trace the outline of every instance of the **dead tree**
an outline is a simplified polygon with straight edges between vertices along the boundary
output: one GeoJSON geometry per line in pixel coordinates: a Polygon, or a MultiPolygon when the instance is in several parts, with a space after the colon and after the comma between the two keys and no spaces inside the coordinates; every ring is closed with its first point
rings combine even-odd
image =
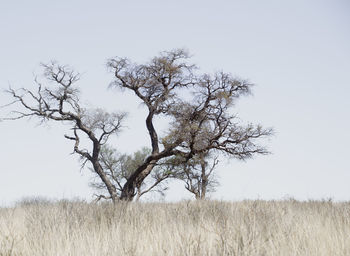
{"type": "Polygon", "coordinates": [[[144,103],[148,110],[146,121],[152,151],[145,159],[131,174],[123,186],[121,193],[121,200],[132,200],[136,194],[137,189],[152,172],[159,161],[176,156],[180,156],[187,161],[198,155],[211,151],[225,154],[229,157],[241,159],[247,159],[256,154],[267,154],[268,152],[265,147],[257,144],[257,140],[272,135],[272,128],[266,129],[259,125],[248,124],[243,126],[235,115],[230,114],[236,100],[242,96],[250,93],[252,85],[245,80],[235,78],[225,72],[219,72],[212,75],[207,74],[199,75],[195,72],[196,66],[188,63],[189,55],[182,49],[163,53],[152,59],[149,63],[140,65],[131,62],[127,59],[118,57],[110,59],[107,64],[108,68],[113,72],[115,78],[111,84],[112,87],[130,90],[144,103]],[[169,130],[165,132],[166,136],[160,139],[154,125],[155,116],[164,116],[172,119],[169,130]]]}
{"type": "Polygon", "coordinates": [[[108,192],[108,196],[114,203],[119,199],[118,194],[115,186],[107,175],[100,161],[101,148],[108,140],[110,136],[119,132],[126,113],[108,113],[100,109],[87,110],[81,107],[79,100],[79,91],[76,84],[80,76],[70,68],[66,66],[62,66],[53,62],[47,65],[43,65],[44,71],[44,77],[49,81],[53,83],[51,86],[43,86],[36,79],[37,91],[33,91],[23,88],[17,90],[10,88],[7,92],[13,97],[14,101],[11,105],[19,103],[23,110],[21,111],[13,111],[11,116],[4,119],[11,120],[36,117],[42,122],[51,121],[55,121],[67,123],[71,124],[72,135],[65,135],[65,138],[74,141],[74,152],[80,156],[83,162],[83,166],[89,162],[93,170],[99,178],[108,192]],[[92,145],[90,149],[85,149],[80,147],[81,135],[88,138],[92,145]]]}

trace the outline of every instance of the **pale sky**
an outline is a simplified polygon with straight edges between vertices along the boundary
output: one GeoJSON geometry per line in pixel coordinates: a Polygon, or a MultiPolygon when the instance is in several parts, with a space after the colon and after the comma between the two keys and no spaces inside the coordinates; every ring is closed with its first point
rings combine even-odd
{"type": "MultiPolygon", "coordinates": [[[[345,0],[271,1],[164,1],[159,0],[139,1],[43,1],[12,1],[0,1],[0,88],[5,90],[8,86],[34,88],[33,76],[40,73],[39,63],[54,60],[70,65],[83,74],[79,85],[82,91],[83,102],[92,107],[103,107],[112,111],[130,111],[124,132],[113,140],[119,151],[130,153],[149,143],[144,123],[145,111],[133,95],[106,89],[113,76],[106,71],[105,63],[108,58],[115,56],[124,56],[138,62],[145,62],[161,51],[185,47],[193,54],[193,60],[204,72],[225,71],[249,80],[255,84],[254,95],[240,100],[235,110],[243,121],[259,123],[267,127],[274,127],[276,134],[267,144],[273,155],[260,156],[246,162],[222,161],[217,171],[221,185],[211,198],[227,200],[259,199],[280,199],[291,197],[301,200],[318,199],[350,200],[350,169],[349,165],[350,119],[350,2],[345,0]]],[[[1,158],[0,179],[0,205],[5,205],[27,196],[44,196],[49,198],[76,197],[91,199],[94,192],[87,186],[91,176],[88,170],[80,171],[77,156],[70,155],[73,149],[72,142],[62,138],[69,127],[53,123],[40,127],[35,119],[0,123],[1,158]]],[[[166,200],[174,201],[192,197],[183,190],[182,183],[171,187],[166,200]]],[[[0,106],[7,103],[12,99],[0,92],[0,106]]]]}

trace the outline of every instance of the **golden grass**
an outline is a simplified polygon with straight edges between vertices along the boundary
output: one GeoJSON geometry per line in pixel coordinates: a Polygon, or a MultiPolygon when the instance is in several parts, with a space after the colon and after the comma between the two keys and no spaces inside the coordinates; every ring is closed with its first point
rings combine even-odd
{"type": "Polygon", "coordinates": [[[321,256],[350,255],[350,203],[340,203],[309,201],[311,202],[298,202],[294,200],[285,201],[256,201],[230,202],[209,201],[172,203],[122,203],[114,207],[108,204],[90,204],[82,202],[74,202],[62,201],[54,203],[23,203],[11,208],[0,208],[0,255],[65,255],[140,255],[144,256],[153,255],[281,255],[314,255],[321,256]]]}

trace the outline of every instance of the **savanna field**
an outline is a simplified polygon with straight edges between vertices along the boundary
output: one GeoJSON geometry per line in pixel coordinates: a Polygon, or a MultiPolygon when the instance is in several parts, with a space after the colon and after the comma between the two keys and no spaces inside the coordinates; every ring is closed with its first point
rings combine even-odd
{"type": "Polygon", "coordinates": [[[298,202],[294,200],[276,201],[258,201],[235,202],[209,201],[170,203],[120,203],[115,206],[106,203],[96,204],[77,201],[59,201],[55,202],[37,201],[23,201],[10,208],[0,208],[0,255],[100,255],[247,255],[350,255],[350,202],[340,203],[325,201],[298,202]]]}

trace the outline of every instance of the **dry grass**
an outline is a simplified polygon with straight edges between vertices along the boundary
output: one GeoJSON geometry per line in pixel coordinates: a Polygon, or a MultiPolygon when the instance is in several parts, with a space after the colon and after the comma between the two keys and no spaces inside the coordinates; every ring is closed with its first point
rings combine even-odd
{"type": "Polygon", "coordinates": [[[247,201],[234,203],[213,201],[170,203],[123,203],[115,207],[107,204],[95,205],[82,202],[72,202],[62,201],[54,203],[42,202],[23,202],[15,207],[0,209],[0,255],[80,255],[140,255],[144,256],[153,255],[306,255],[350,255],[350,203],[314,202],[298,202],[294,200],[286,201],[247,201]]]}

